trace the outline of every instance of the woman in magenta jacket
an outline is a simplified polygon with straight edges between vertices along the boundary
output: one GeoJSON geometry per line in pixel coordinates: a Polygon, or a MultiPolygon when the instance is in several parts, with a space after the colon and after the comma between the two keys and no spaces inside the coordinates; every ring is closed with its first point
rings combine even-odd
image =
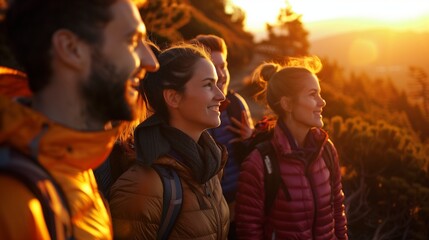
{"type": "MultiPolygon", "coordinates": [[[[282,182],[270,207],[265,210],[266,196],[264,186],[265,167],[261,155],[258,150],[253,150],[242,165],[239,180],[237,197],[236,214],[237,234],[240,239],[336,239],[348,239],[344,202],[338,158],[335,148],[329,140],[328,134],[323,130],[322,111],[326,104],[325,100],[321,96],[321,91],[318,79],[315,74],[319,69],[312,69],[302,64],[298,66],[283,66],[273,63],[264,63],[255,70],[255,79],[264,84],[263,94],[265,94],[268,105],[278,117],[270,139],[277,162],[271,167],[278,167],[282,182]],[[330,151],[333,161],[332,167],[328,166],[323,150],[330,151]]],[[[321,65],[317,58],[313,58],[318,64],[320,70],[321,65]]]]}

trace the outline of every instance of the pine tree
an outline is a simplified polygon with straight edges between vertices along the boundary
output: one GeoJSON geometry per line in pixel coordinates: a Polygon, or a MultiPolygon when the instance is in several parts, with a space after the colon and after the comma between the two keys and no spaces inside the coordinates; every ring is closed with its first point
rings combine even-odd
{"type": "Polygon", "coordinates": [[[141,15],[151,38],[156,42],[161,43],[165,42],[169,43],[183,40],[183,37],[179,31],[181,27],[188,23],[191,17],[189,5],[185,4],[180,0],[150,0],[145,6],[140,9],[141,15]]]}
{"type": "Polygon", "coordinates": [[[277,22],[274,24],[266,24],[266,28],[268,33],[268,40],[264,43],[273,46],[274,48],[272,52],[273,56],[276,60],[281,61],[288,57],[297,57],[304,56],[308,55],[308,51],[310,46],[308,39],[307,39],[309,34],[307,30],[305,30],[304,26],[301,20],[302,15],[298,14],[294,12],[291,5],[286,1],[287,6],[281,9],[277,18],[277,22]]]}

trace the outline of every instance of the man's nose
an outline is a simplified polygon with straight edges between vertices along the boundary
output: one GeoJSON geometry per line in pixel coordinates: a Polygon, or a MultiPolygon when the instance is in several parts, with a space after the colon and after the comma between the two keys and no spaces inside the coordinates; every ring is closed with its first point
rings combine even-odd
{"type": "Polygon", "coordinates": [[[140,62],[140,67],[150,72],[154,72],[158,70],[159,68],[159,64],[154,54],[150,48],[147,44],[143,43],[143,47],[139,55],[141,63],[140,62]]]}

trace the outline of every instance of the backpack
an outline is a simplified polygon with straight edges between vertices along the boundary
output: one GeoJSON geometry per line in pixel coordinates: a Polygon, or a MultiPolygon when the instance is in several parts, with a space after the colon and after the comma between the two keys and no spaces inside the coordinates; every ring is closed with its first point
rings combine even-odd
{"type": "MultiPolygon", "coordinates": [[[[264,210],[266,215],[268,215],[272,207],[274,200],[276,197],[279,187],[281,187],[285,195],[287,200],[290,201],[291,197],[286,185],[281,179],[279,165],[274,149],[270,140],[265,140],[255,145],[255,147],[259,152],[262,158],[264,165],[264,181],[265,201],[264,210]]],[[[329,140],[325,146],[327,146],[322,153],[325,163],[330,173],[330,185],[332,190],[334,183],[334,173],[333,169],[334,165],[334,159],[332,151],[332,144],[329,140]]],[[[331,189],[331,194],[330,198],[331,208],[333,207],[333,194],[331,189]]]]}
{"type": "MultiPolygon", "coordinates": [[[[158,237],[157,239],[168,239],[169,236],[179,214],[181,209],[183,196],[181,182],[179,177],[175,170],[167,166],[157,164],[153,164],[152,167],[160,177],[163,185],[163,203],[161,221],[159,228],[158,237]]],[[[109,199],[110,189],[122,173],[124,173],[134,162],[129,161],[123,166],[116,165],[111,161],[121,161],[125,162],[126,160],[122,155],[124,150],[120,145],[116,144],[111,154],[101,166],[94,170],[94,174],[96,178],[100,190],[107,199],[109,199]],[[114,156],[112,159],[112,154],[116,154],[114,156]]]]}
{"type": "Polygon", "coordinates": [[[57,204],[61,204],[63,209],[67,211],[69,216],[72,215],[67,201],[63,191],[50,174],[36,161],[18,152],[5,147],[0,147],[0,174],[10,176],[22,182],[34,195],[39,201],[41,205],[46,225],[51,239],[74,239],[72,224],[71,226],[70,216],[66,222],[59,218],[53,211],[51,206],[56,206],[57,204]],[[36,183],[46,182],[46,181],[50,182],[55,188],[57,197],[45,189],[46,185],[36,183]],[[61,229],[63,227],[65,236],[57,232],[57,229],[61,229]],[[55,201],[59,198],[59,201],[55,201]]]}
{"type": "Polygon", "coordinates": [[[267,140],[271,139],[273,135],[273,128],[276,121],[272,116],[265,116],[254,125],[254,131],[253,135],[249,138],[241,142],[233,143],[237,146],[234,150],[234,154],[235,158],[238,164],[241,164],[258,144],[267,140]]]}
{"type": "Polygon", "coordinates": [[[153,164],[152,167],[159,175],[161,178],[163,186],[163,205],[161,218],[157,240],[167,240],[174,226],[181,209],[183,201],[183,196],[181,182],[179,177],[177,173],[174,169],[158,164],[153,164]]]}

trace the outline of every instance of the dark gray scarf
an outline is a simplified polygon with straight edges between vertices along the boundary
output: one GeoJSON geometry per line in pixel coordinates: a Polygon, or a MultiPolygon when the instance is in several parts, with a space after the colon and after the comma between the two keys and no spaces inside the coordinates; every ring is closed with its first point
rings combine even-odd
{"type": "Polygon", "coordinates": [[[197,143],[186,134],[179,130],[168,125],[155,114],[150,117],[140,124],[139,124],[134,133],[136,153],[138,162],[149,167],[154,161],[160,157],[168,155],[179,155],[176,159],[190,168],[196,181],[202,184],[206,182],[219,172],[221,165],[222,151],[209,134],[205,130],[197,143]]]}

